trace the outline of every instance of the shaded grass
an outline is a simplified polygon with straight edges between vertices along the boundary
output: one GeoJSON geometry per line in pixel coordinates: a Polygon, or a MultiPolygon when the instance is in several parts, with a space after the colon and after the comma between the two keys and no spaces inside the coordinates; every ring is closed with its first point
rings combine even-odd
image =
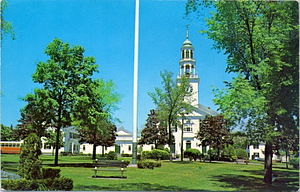
{"type": "MultiPolygon", "coordinates": [[[[167,161],[162,161],[162,167],[153,170],[147,169],[141,169],[130,167],[126,168],[124,175],[128,179],[92,179],[93,172],[89,166],[92,162],[91,157],[70,156],[72,157],[59,157],[59,162],[62,176],[72,178],[74,182],[74,190],[81,191],[91,190],[96,191],[104,190],[105,191],[184,191],[188,190],[207,191],[264,191],[268,190],[289,191],[297,191],[299,180],[299,170],[286,169],[282,168],[273,168],[273,172],[277,178],[272,185],[267,185],[263,183],[263,165],[252,165],[218,162],[211,163],[189,162],[175,162],[171,163],[167,161]]],[[[12,169],[18,165],[18,155],[8,156],[4,155],[2,159],[6,168],[9,167],[12,169]]],[[[52,167],[54,156],[43,156],[40,157],[44,163],[44,167],[52,167]]],[[[102,172],[98,176],[109,176],[116,177],[120,175],[120,172],[102,172]]],[[[129,161],[132,158],[122,158],[129,161]]]]}

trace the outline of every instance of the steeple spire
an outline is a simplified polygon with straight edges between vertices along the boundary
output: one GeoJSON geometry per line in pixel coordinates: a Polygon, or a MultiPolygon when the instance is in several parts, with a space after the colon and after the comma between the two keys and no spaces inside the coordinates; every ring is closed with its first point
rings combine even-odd
{"type": "Polygon", "coordinates": [[[188,28],[189,24],[187,24],[186,27],[186,39],[188,39],[188,28]]]}

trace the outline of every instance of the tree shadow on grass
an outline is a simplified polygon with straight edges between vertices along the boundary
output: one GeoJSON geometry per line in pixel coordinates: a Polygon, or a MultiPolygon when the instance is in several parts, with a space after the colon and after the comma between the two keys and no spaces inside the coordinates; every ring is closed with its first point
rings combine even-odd
{"type": "Polygon", "coordinates": [[[174,161],[171,163],[182,164],[187,164],[200,163],[215,164],[224,164],[224,162],[218,162],[214,161],[210,163],[209,161],[204,162],[200,161],[202,162],[198,161],[174,161]]]}
{"type": "MultiPolygon", "coordinates": [[[[125,184],[120,184],[104,186],[104,187],[99,185],[99,186],[94,185],[90,186],[88,186],[80,185],[76,187],[76,190],[85,191],[187,191],[186,189],[176,186],[163,186],[158,184],[142,183],[123,183],[125,184]]],[[[200,191],[202,190],[198,190],[196,191],[200,191]]]]}
{"type": "Polygon", "coordinates": [[[79,167],[93,168],[93,164],[91,163],[60,163],[56,166],[55,165],[51,163],[52,164],[42,164],[45,165],[52,167],[79,167]]]}
{"type": "Polygon", "coordinates": [[[263,181],[263,171],[257,170],[254,171],[244,170],[244,172],[247,172],[251,174],[249,176],[233,174],[229,174],[213,176],[212,179],[213,180],[223,184],[220,185],[225,189],[228,188],[234,188],[238,190],[239,191],[253,191],[264,190],[269,191],[267,190],[278,191],[297,191],[298,189],[298,185],[299,177],[298,173],[294,172],[278,171],[279,170],[274,171],[274,176],[275,174],[276,178],[272,185],[265,184],[263,181]],[[261,176],[259,177],[256,176],[261,176]]]}

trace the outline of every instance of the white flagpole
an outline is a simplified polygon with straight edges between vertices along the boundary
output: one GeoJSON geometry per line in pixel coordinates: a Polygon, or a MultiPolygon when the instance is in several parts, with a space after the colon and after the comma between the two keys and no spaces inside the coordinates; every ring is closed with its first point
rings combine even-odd
{"type": "Polygon", "coordinates": [[[132,164],[136,164],[137,162],[137,158],[136,160],[137,154],[137,124],[138,120],[137,118],[138,102],[137,98],[138,100],[138,48],[139,42],[138,44],[139,38],[139,0],[136,0],[135,19],[135,35],[134,54],[134,80],[133,99],[133,149],[132,164]]]}

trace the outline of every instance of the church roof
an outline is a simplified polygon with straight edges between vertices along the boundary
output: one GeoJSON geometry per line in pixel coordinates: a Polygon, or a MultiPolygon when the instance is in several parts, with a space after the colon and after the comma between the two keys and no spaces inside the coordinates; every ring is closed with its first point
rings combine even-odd
{"type": "Polygon", "coordinates": [[[125,132],[125,135],[131,135],[132,137],[132,132],[131,132],[127,130],[122,126],[120,127],[119,128],[117,131],[118,134],[122,135],[124,135],[125,132]],[[122,133],[123,131],[123,134],[122,133]]]}
{"type": "Polygon", "coordinates": [[[194,115],[199,116],[197,115],[202,116],[215,116],[219,115],[219,114],[208,107],[205,107],[205,106],[201,104],[197,104],[197,106],[195,106],[193,110],[196,114],[194,115]]]}
{"type": "Polygon", "coordinates": [[[183,42],[183,46],[188,45],[192,46],[192,44],[190,40],[188,39],[187,39],[183,42]]]}

